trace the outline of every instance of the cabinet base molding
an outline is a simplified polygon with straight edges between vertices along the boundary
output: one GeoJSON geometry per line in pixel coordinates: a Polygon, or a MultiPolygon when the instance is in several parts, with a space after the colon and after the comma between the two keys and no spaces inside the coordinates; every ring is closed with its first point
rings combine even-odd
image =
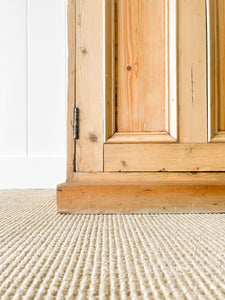
{"type": "MultiPolygon", "coordinates": [[[[184,178],[179,180],[168,181],[168,174],[165,174],[165,181],[162,174],[152,174],[152,179],[148,181],[135,181],[131,180],[123,181],[87,181],[69,182],[58,185],[57,190],[57,208],[59,213],[67,213],[84,214],[117,213],[121,214],[128,213],[214,213],[225,212],[225,189],[224,174],[214,174],[217,180],[212,180],[213,174],[200,174],[192,175],[184,174],[184,178]],[[191,181],[192,176],[196,176],[199,180],[194,179],[191,181]],[[159,182],[156,175],[159,175],[159,182]]],[[[172,176],[176,176],[174,173],[172,176]]]]}

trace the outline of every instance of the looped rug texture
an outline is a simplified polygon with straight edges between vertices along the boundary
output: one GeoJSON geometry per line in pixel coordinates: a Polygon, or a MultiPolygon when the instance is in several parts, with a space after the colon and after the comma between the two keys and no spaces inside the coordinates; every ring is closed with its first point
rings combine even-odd
{"type": "Polygon", "coordinates": [[[225,299],[225,214],[198,214],[102,215],[69,215],[57,213],[55,191],[0,191],[0,299],[133,299],[225,299]]]}

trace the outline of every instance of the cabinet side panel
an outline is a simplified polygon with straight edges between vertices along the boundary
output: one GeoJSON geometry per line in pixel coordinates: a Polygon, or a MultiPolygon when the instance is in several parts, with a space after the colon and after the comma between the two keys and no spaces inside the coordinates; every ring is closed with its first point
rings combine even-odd
{"type": "Polygon", "coordinates": [[[67,36],[68,54],[67,52],[68,58],[68,63],[67,67],[68,77],[67,106],[67,181],[73,181],[73,174],[75,166],[74,158],[75,152],[73,134],[73,111],[75,103],[75,0],[69,0],[67,7],[67,32],[68,32],[67,36]]]}

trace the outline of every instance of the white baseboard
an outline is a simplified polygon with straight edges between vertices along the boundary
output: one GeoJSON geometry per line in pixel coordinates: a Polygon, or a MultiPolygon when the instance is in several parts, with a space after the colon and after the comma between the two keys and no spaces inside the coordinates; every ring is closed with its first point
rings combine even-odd
{"type": "Polygon", "coordinates": [[[25,189],[40,188],[47,189],[56,188],[56,185],[60,183],[65,182],[66,174],[66,161],[65,157],[32,157],[28,158],[20,157],[0,157],[0,189],[25,189]]]}

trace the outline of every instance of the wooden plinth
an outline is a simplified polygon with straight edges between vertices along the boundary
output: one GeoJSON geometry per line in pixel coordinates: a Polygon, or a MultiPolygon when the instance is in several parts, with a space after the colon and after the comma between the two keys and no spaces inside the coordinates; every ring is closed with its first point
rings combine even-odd
{"type": "MultiPolygon", "coordinates": [[[[142,180],[136,181],[131,180],[128,175],[126,181],[111,181],[107,180],[103,181],[82,181],[82,177],[79,182],[59,184],[57,188],[57,204],[58,212],[65,213],[80,213],[84,214],[91,213],[161,213],[194,213],[225,212],[225,184],[224,175],[212,174],[186,175],[188,174],[179,175],[175,181],[176,174],[166,175],[164,179],[162,174],[158,174],[158,182],[156,174],[151,176],[151,180],[147,181],[142,180]]],[[[102,178],[102,175],[95,175],[94,178],[102,178]]],[[[85,179],[89,176],[83,175],[85,179]]]]}

